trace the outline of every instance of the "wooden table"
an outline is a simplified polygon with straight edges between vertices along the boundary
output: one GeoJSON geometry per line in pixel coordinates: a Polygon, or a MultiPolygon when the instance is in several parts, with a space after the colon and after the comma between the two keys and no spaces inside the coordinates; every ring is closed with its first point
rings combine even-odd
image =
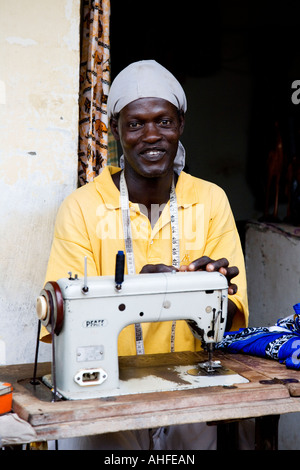
{"type": "MultiPolygon", "coordinates": [[[[13,411],[34,428],[39,441],[135,429],[150,428],[188,423],[203,422],[217,423],[223,430],[242,419],[256,418],[257,428],[256,448],[277,448],[277,425],[280,414],[300,412],[300,372],[289,369],[275,361],[241,354],[231,355],[217,351],[213,357],[221,360],[222,364],[247,378],[250,382],[225,387],[221,386],[138,394],[96,399],[69,401],[64,400],[53,402],[51,391],[42,382],[34,388],[30,383],[33,373],[33,364],[25,364],[0,367],[0,380],[11,382],[14,388],[13,397],[13,411]],[[292,379],[298,382],[288,382],[287,379],[292,379]]],[[[169,355],[155,355],[153,361],[158,357],[183,363],[191,358],[195,361],[206,359],[201,353],[174,353],[169,355]]],[[[139,367],[144,357],[119,358],[121,366],[139,367]]],[[[50,363],[38,364],[37,378],[50,373],[51,367],[50,363]]],[[[228,445],[225,437],[218,447],[228,445]]]]}

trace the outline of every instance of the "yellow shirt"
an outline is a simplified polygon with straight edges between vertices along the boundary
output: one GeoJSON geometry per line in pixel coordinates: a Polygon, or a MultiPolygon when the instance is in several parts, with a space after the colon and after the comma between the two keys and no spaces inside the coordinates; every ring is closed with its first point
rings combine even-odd
{"type": "MultiPolygon", "coordinates": [[[[65,199],[58,212],[45,282],[54,281],[67,276],[69,271],[83,277],[84,265],[84,257],[87,256],[88,276],[114,275],[116,253],[120,250],[125,251],[120,203],[120,194],[110,176],[121,169],[115,167],[105,167],[101,174],[90,183],[76,190],[65,199]]],[[[238,266],[240,273],[234,280],[238,287],[238,293],[230,297],[236,304],[239,310],[234,319],[232,330],[247,326],[248,319],[248,307],[244,261],[239,238],[231,210],[226,196],[223,190],[214,184],[191,176],[182,171],[176,184],[176,191],[178,210],[181,265],[185,265],[202,256],[206,255],[213,259],[227,258],[231,266],[238,266]]],[[[155,226],[152,229],[148,217],[141,212],[139,206],[130,202],[130,213],[136,274],[147,264],[163,264],[172,265],[172,242],[169,203],[165,206],[155,226]]],[[[142,323],[145,350],[147,354],[170,352],[171,336],[171,322],[142,323]]],[[[194,337],[185,321],[176,322],[175,351],[199,350],[201,345],[194,337]]],[[[134,326],[130,325],[120,333],[118,345],[120,355],[136,355],[134,326]]],[[[41,337],[45,341],[51,340],[49,333],[43,327],[41,337]]]]}

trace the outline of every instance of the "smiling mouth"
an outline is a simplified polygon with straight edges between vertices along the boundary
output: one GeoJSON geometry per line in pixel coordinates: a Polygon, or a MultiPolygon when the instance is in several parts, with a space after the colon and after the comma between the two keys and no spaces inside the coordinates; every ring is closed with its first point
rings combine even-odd
{"type": "Polygon", "coordinates": [[[165,150],[163,149],[148,149],[142,152],[141,151],[141,156],[147,160],[150,161],[157,161],[161,159],[165,154],[165,150]]]}

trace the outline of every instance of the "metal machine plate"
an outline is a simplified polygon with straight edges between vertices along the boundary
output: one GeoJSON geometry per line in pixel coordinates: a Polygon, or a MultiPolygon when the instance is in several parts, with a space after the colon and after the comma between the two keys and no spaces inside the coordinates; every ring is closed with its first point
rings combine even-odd
{"type": "MultiPolygon", "coordinates": [[[[165,362],[165,357],[176,358],[178,354],[174,353],[169,355],[163,355],[148,356],[128,358],[121,358],[119,365],[119,387],[113,390],[93,391],[93,387],[88,387],[84,392],[82,399],[125,395],[134,394],[192,389],[205,387],[220,386],[234,386],[235,384],[248,383],[248,379],[238,374],[232,370],[221,365],[213,372],[206,372],[200,362],[190,357],[191,361],[184,361],[181,363],[171,362],[165,362]]],[[[51,388],[51,376],[43,377],[44,382],[51,388]]],[[[65,393],[64,398],[70,399],[65,393]]],[[[79,393],[77,399],[81,399],[79,393]]]]}

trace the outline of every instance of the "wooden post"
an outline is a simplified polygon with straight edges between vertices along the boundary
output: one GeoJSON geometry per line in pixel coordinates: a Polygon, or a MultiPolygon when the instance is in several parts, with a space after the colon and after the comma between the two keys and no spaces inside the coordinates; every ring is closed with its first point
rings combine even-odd
{"type": "Polygon", "coordinates": [[[256,418],[255,423],[255,450],[278,450],[278,426],[280,415],[267,415],[269,416],[264,416],[256,418]]]}

